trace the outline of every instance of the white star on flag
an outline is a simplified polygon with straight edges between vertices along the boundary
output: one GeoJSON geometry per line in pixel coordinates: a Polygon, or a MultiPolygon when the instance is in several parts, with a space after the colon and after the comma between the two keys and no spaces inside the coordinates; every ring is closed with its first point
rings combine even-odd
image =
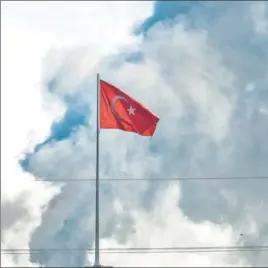
{"type": "Polygon", "coordinates": [[[127,109],[130,116],[131,115],[135,115],[135,112],[136,108],[134,108],[131,106],[127,109]]]}

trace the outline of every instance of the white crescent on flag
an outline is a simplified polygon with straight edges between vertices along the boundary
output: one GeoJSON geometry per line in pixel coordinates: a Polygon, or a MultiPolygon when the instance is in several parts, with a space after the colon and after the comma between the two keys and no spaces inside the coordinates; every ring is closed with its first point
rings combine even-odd
{"type": "Polygon", "coordinates": [[[115,104],[117,100],[121,99],[127,102],[128,104],[128,101],[125,97],[118,95],[114,97],[111,101],[110,106],[111,110],[115,117],[119,119],[120,120],[124,119],[123,118],[119,116],[117,112],[115,110],[115,104]]]}

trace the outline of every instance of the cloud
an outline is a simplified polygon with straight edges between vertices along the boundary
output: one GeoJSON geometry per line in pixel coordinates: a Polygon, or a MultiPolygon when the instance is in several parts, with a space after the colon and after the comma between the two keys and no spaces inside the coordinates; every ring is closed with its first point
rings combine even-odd
{"type": "MultiPolygon", "coordinates": [[[[129,5],[117,2],[107,4],[103,2],[89,3],[68,3],[64,5],[59,2],[41,3],[3,3],[1,13],[2,18],[1,29],[1,63],[2,67],[1,78],[2,98],[1,109],[2,113],[1,120],[3,127],[1,134],[3,139],[1,154],[1,186],[2,202],[1,207],[3,231],[1,241],[2,249],[22,248],[27,249],[35,228],[40,224],[41,216],[45,212],[53,197],[61,191],[61,185],[50,184],[39,182],[31,175],[24,172],[18,164],[25,151],[33,152],[35,145],[40,143],[48,137],[52,123],[60,119],[68,109],[64,100],[44,88],[45,74],[49,76],[48,70],[43,70],[42,62],[47,54],[64,47],[86,45],[96,49],[90,54],[92,67],[104,55],[117,51],[118,46],[134,42],[137,38],[133,37],[129,34],[133,23],[142,19],[147,16],[151,10],[152,3],[133,2],[129,5]],[[111,27],[116,29],[117,39],[110,35],[111,27]]],[[[29,255],[5,255],[1,255],[1,266],[35,265],[29,261],[29,255]]],[[[50,71],[59,68],[51,63],[50,71]]],[[[78,74],[79,79],[87,72],[78,74]]]]}
{"type": "MultiPolygon", "coordinates": [[[[211,245],[217,246],[224,245],[235,244],[233,231],[230,226],[219,225],[215,225],[209,222],[195,223],[188,219],[182,212],[178,205],[181,197],[178,183],[172,183],[163,191],[158,193],[154,207],[150,212],[140,209],[132,211],[135,224],[135,232],[129,234],[128,243],[123,245],[118,242],[118,237],[113,235],[102,243],[103,248],[111,247],[116,248],[144,248],[179,247],[197,247],[211,245]]],[[[179,254],[175,252],[167,254],[153,253],[148,252],[147,254],[107,254],[103,253],[104,265],[116,265],[122,267],[126,266],[133,267],[141,265],[141,259],[143,267],[184,266],[219,266],[246,265],[246,263],[236,258],[237,256],[228,253],[217,255],[209,253],[204,254],[197,253],[191,254],[183,253],[179,254]]],[[[121,227],[118,223],[118,230],[121,227]]],[[[124,199],[121,204],[125,204],[124,199]]]]}
{"type": "Polygon", "coordinates": [[[263,2],[259,2],[257,3],[252,5],[251,11],[254,24],[254,28],[257,33],[266,35],[267,37],[268,29],[268,25],[267,14],[268,10],[267,9],[267,5],[263,2]]]}
{"type": "MultiPolygon", "coordinates": [[[[1,52],[2,56],[1,61],[2,68],[1,77],[1,95],[2,99],[1,110],[1,122],[3,127],[1,133],[3,141],[1,151],[1,222],[3,229],[1,241],[2,249],[16,248],[27,248],[32,231],[39,225],[42,212],[51,198],[58,192],[58,187],[52,187],[44,183],[36,182],[30,174],[23,173],[18,162],[27,145],[30,151],[33,145],[29,140],[31,134],[36,142],[41,142],[48,133],[50,125],[56,117],[61,115],[63,108],[52,96],[51,108],[52,113],[43,111],[42,106],[42,94],[37,89],[41,79],[39,64],[42,59],[43,53],[48,47],[47,41],[43,36],[38,40],[33,37],[22,25],[9,22],[5,10],[6,2],[3,6],[1,33],[2,38],[1,45],[1,52]]],[[[4,266],[9,265],[6,261],[13,263],[13,266],[20,265],[29,265],[29,256],[25,255],[15,257],[4,255],[0,264],[4,266]]]]}
{"type": "MultiPolygon", "coordinates": [[[[261,111],[267,109],[267,79],[265,68],[267,64],[266,39],[257,32],[252,19],[252,4],[244,3],[240,4],[218,5],[210,3],[191,7],[191,11],[169,22],[160,22],[149,29],[142,40],[140,36],[118,43],[125,45],[117,50],[100,49],[103,53],[95,51],[100,47],[75,44],[61,31],[66,47],[62,49],[56,48],[46,54],[43,71],[43,94],[47,94],[58,101],[69,113],[81,104],[88,106],[87,124],[80,124],[72,131],[65,125],[70,122],[67,116],[60,120],[57,113],[58,126],[69,135],[60,139],[52,128],[49,135],[48,123],[45,136],[39,143],[49,140],[35,152],[27,156],[28,164],[27,169],[32,175],[46,179],[70,179],[95,178],[95,124],[96,70],[100,71],[103,78],[117,85],[142,102],[160,116],[160,122],[154,138],[150,140],[117,131],[101,131],[101,177],[112,178],[153,178],[222,176],[239,175],[259,176],[267,174],[266,162],[268,145],[265,136],[268,131],[267,115],[261,111]],[[212,25],[211,20],[214,10],[217,14],[212,25]],[[140,55],[130,61],[128,55],[140,55]]],[[[266,181],[202,181],[186,181],[171,186],[166,182],[110,182],[101,184],[101,246],[140,246],[203,245],[210,246],[219,243],[223,245],[263,245],[267,235],[267,221],[265,215],[267,208],[266,181]]],[[[42,213],[41,222],[30,237],[30,248],[60,247],[77,248],[92,247],[94,240],[93,234],[94,222],[94,185],[90,182],[70,182],[60,188],[61,192],[48,203],[48,209],[42,213]]],[[[265,254],[231,253],[218,255],[201,253],[193,255],[198,265],[265,265],[267,258],[265,254]]],[[[86,258],[90,265],[92,258],[82,253],[77,256],[54,253],[38,255],[31,253],[32,262],[50,265],[84,265],[86,258]]],[[[103,255],[102,262],[124,265],[127,261],[139,265],[141,260],[132,255],[110,257],[103,255]]],[[[169,266],[178,266],[178,257],[182,266],[195,264],[190,260],[193,256],[184,254],[170,258],[169,266]]],[[[149,265],[166,263],[167,257],[147,254],[143,260],[149,265]]],[[[133,26],[135,18],[129,22],[127,30],[133,26]]],[[[146,9],[143,18],[150,15],[150,9],[146,9]]]]}

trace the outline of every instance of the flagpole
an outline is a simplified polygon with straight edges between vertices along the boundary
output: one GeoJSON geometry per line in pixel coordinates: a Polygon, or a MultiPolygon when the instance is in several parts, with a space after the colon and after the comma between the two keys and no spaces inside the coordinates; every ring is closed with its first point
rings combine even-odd
{"type": "Polygon", "coordinates": [[[99,74],[97,74],[97,105],[96,113],[97,111],[96,120],[96,195],[95,206],[96,204],[95,211],[96,215],[95,216],[95,260],[94,267],[100,267],[99,252],[99,203],[99,137],[100,127],[99,122],[100,114],[99,103],[100,81],[99,74]]]}

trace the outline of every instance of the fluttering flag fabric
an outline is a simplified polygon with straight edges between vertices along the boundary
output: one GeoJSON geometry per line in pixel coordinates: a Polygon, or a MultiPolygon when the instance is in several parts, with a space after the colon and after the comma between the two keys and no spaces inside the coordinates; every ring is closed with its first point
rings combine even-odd
{"type": "Polygon", "coordinates": [[[147,108],[136,100],[131,97],[125,93],[121,90],[110,84],[100,79],[100,129],[119,129],[125,131],[134,132],[140,135],[145,136],[153,136],[158,122],[159,122],[159,117],[154,114],[147,108]]]}

